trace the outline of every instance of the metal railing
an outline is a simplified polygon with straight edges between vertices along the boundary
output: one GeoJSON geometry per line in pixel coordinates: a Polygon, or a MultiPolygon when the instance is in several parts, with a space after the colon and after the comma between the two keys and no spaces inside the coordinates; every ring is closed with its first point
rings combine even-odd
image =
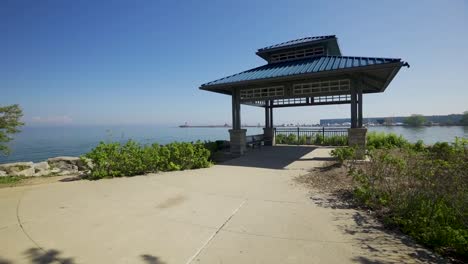
{"type": "Polygon", "coordinates": [[[284,140],[286,144],[312,144],[317,141],[318,137],[322,144],[327,140],[326,139],[341,139],[340,144],[343,144],[344,141],[347,141],[348,132],[348,128],[338,127],[333,128],[319,127],[276,127],[275,130],[275,136],[278,140],[278,135],[282,135],[286,137],[284,140]]]}

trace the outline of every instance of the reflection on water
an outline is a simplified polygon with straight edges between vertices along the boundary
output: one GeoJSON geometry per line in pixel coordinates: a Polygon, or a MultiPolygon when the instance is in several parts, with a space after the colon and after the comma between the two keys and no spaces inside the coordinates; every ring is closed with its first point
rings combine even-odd
{"type": "MultiPolygon", "coordinates": [[[[15,139],[10,144],[12,151],[11,155],[6,157],[0,155],[0,163],[20,161],[41,161],[50,157],[63,156],[78,156],[89,151],[101,141],[125,141],[129,139],[133,139],[144,144],[157,142],[161,144],[177,141],[214,140],[220,139],[227,140],[229,137],[228,128],[189,128],[167,127],[144,125],[137,126],[114,126],[110,127],[100,126],[79,126],[57,127],[24,127],[21,133],[15,135],[15,139]]],[[[415,142],[420,139],[428,144],[432,144],[438,141],[453,141],[455,137],[463,137],[468,138],[468,127],[421,127],[415,128],[395,126],[396,127],[370,127],[368,131],[375,131],[390,132],[402,135],[410,141],[415,142]]],[[[264,133],[262,128],[248,128],[247,135],[264,133]]]]}

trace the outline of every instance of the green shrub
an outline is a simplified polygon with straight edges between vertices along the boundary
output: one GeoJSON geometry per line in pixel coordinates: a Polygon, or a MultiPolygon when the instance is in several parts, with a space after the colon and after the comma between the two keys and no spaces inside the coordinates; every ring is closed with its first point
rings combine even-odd
{"type": "Polygon", "coordinates": [[[279,144],[285,144],[285,141],[286,135],[282,134],[277,134],[275,138],[276,143],[279,144]]]}
{"type": "Polygon", "coordinates": [[[211,164],[210,159],[210,152],[203,143],[199,142],[193,143],[182,143],[176,142],[161,146],[157,144],[147,145],[143,146],[134,141],[130,140],[122,146],[120,143],[106,143],[102,142],[91,151],[82,157],[86,164],[90,164],[86,160],[90,160],[92,165],[88,167],[89,171],[88,176],[91,179],[97,179],[115,177],[140,175],[149,172],[168,171],[192,169],[209,167],[211,164]]]}
{"type": "Polygon", "coordinates": [[[309,144],[319,145],[336,146],[345,146],[348,144],[348,140],[347,136],[341,136],[337,135],[331,136],[327,136],[323,137],[322,133],[315,133],[313,136],[301,135],[298,138],[296,133],[289,134],[276,134],[276,144],[298,144],[302,145],[309,144]]]}
{"type": "Polygon", "coordinates": [[[382,149],[399,148],[408,146],[409,142],[404,138],[401,135],[399,136],[393,133],[389,133],[377,132],[373,131],[375,132],[369,132],[367,135],[367,141],[366,145],[368,149],[372,150],[373,149],[382,149]]]}
{"type": "Polygon", "coordinates": [[[370,162],[354,167],[350,170],[355,186],[355,198],[362,203],[377,211],[382,212],[385,222],[400,227],[402,231],[408,234],[420,242],[442,253],[447,252],[455,252],[455,254],[466,258],[468,254],[468,161],[467,140],[459,139],[452,144],[446,143],[437,143],[432,146],[426,147],[420,142],[408,147],[374,150],[370,156],[370,162]]]}
{"type": "Polygon", "coordinates": [[[355,154],[355,149],[350,147],[344,147],[340,148],[337,148],[331,151],[330,154],[332,157],[337,158],[340,164],[343,164],[345,160],[350,160],[354,158],[355,154]]]}
{"type": "Polygon", "coordinates": [[[410,145],[410,148],[415,151],[418,152],[422,152],[426,150],[426,148],[423,141],[422,140],[419,140],[415,143],[410,145]]]}
{"type": "Polygon", "coordinates": [[[322,143],[319,145],[337,146],[347,146],[348,144],[348,137],[346,136],[333,135],[335,136],[330,136],[322,137],[322,143]]]}
{"type": "Polygon", "coordinates": [[[307,142],[307,137],[306,135],[303,135],[299,136],[299,137],[297,141],[297,143],[301,145],[305,145],[307,142]]]}
{"type": "Polygon", "coordinates": [[[284,143],[289,144],[297,144],[297,138],[295,134],[291,134],[287,135],[287,136],[285,140],[287,141],[284,143]]]}
{"type": "Polygon", "coordinates": [[[314,140],[313,141],[315,145],[320,145],[324,144],[324,136],[323,138],[322,134],[316,133],[314,137],[314,140]]]}
{"type": "Polygon", "coordinates": [[[205,141],[203,144],[204,147],[210,151],[210,160],[213,161],[215,153],[223,149],[227,148],[228,144],[226,141],[220,140],[216,140],[218,141],[205,141]]]}

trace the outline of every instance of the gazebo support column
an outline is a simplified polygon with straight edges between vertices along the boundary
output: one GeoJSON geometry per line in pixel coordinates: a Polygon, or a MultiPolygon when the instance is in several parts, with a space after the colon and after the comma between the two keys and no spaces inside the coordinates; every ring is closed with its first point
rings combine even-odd
{"type": "Polygon", "coordinates": [[[273,122],[273,108],[272,106],[273,104],[271,100],[269,101],[265,101],[265,120],[264,137],[264,144],[267,146],[274,146],[275,144],[275,136],[273,122]]]}
{"type": "Polygon", "coordinates": [[[351,93],[351,127],[348,131],[348,145],[355,148],[356,159],[364,159],[365,155],[366,145],[366,140],[367,128],[362,127],[363,122],[363,118],[362,105],[363,101],[361,81],[356,82],[357,86],[357,89],[353,89],[351,93]]]}
{"type": "Polygon", "coordinates": [[[235,155],[244,155],[246,148],[246,129],[241,129],[241,124],[240,91],[236,88],[232,93],[232,129],[229,130],[230,136],[230,152],[235,155]]]}

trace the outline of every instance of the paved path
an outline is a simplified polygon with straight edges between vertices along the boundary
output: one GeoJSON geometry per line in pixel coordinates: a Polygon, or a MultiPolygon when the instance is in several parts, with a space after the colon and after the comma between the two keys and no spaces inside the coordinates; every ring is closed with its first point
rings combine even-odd
{"type": "Polygon", "coordinates": [[[309,191],[294,183],[294,178],[307,173],[308,169],[321,165],[327,158],[329,150],[324,148],[316,149],[309,147],[267,147],[250,153],[246,156],[206,169],[107,180],[66,182],[4,189],[0,189],[0,263],[146,263],[150,264],[197,263],[374,263],[428,261],[431,256],[423,249],[412,246],[404,239],[381,231],[380,227],[358,211],[347,209],[335,209],[320,207],[311,200],[309,191]]]}

